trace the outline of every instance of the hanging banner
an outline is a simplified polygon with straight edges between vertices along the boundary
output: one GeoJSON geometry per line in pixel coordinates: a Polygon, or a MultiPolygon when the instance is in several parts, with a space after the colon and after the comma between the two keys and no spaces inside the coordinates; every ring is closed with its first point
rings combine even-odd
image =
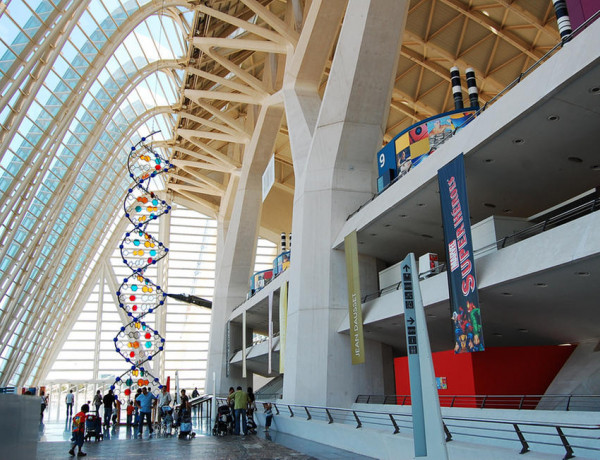
{"type": "Polygon", "coordinates": [[[350,323],[351,351],[352,365],[365,363],[363,332],[362,310],[360,286],[358,258],[357,239],[356,230],[345,237],[344,244],[346,259],[348,294],[349,317],[350,323]]]}
{"type": "Polygon", "coordinates": [[[275,156],[273,155],[266,168],[263,174],[262,179],[262,201],[264,202],[268,194],[275,182],[275,156]]]}
{"type": "Polygon", "coordinates": [[[270,375],[272,371],[272,348],[273,324],[272,320],[273,302],[273,291],[270,291],[268,298],[268,363],[267,374],[270,375]]]}
{"type": "Polygon", "coordinates": [[[246,330],[247,322],[246,311],[244,310],[242,314],[242,378],[246,378],[247,376],[246,350],[247,343],[246,330]]]}
{"type": "Polygon", "coordinates": [[[279,307],[279,315],[280,337],[279,369],[279,373],[282,374],[284,373],[284,363],[285,349],[286,339],[287,319],[287,315],[288,287],[288,281],[285,281],[281,286],[280,290],[279,307]]]}
{"type": "Polygon", "coordinates": [[[477,280],[476,279],[467,195],[463,155],[462,154],[438,171],[438,179],[440,191],[448,279],[454,329],[455,353],[471,352],[484,350],[484,345],[479,305],[477,280]]]}

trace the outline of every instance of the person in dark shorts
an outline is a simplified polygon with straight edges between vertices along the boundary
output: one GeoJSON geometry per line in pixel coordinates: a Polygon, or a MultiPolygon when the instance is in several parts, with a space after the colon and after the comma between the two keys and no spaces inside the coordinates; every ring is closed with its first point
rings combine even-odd
{"type": "Polygon", "coordinates": [[[81,411],[76,414],[73,418],[73,426],[72,430],[73,440],[73,444],[69,452],[70,456],[75,456],[75,447],[78,447],[78,451],[77,456],[80,457],[88,455],[82,451],[82,447],[84,443],[85,429],[85,424],[87,416],[86,414],[89,412],[89,404],[85,404],[81,407],[81,411]]]}

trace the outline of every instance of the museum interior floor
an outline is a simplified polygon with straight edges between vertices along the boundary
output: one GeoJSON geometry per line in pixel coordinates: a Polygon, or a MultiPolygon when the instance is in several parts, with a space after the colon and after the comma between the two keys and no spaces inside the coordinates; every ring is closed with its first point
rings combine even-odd
{"type": "MultiPolygon", "coordinates": [[[[257,435],[213,437],[205,427],[195,427],[196,437],[190,440],[182,440],[171,437],[149,437],[147,430],[141,439],[135,438],[132,429],[123,426],[116,429],[105,430],[105,439],[100,442],[86,442],[83,447],[88,459],[148,459],[172,460],[197,459],[241,459],[354,459],[369,459],[354,453],[345,451],[272,430],[268,434],[260,430],[257,435]]],[[[71,433],[65,423],[52,421],[41,425],[37,453],[37,460],[47,459],[69,458],[69,454],[71,433]]]]}

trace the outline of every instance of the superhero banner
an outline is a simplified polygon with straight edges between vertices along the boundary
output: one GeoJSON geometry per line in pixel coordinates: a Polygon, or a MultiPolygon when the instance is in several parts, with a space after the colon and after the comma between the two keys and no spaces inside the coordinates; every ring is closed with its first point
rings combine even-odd
{"type": "Polygon", "coordinates": [[[461,154],[438,171],[438,179],[440,191],[448,279],[454,331],[455,347],[455,353],[471,352],[484,350],[484,345],[480,315],[477,283],[475,271],[466,186],[463,155],[461,154]]]}

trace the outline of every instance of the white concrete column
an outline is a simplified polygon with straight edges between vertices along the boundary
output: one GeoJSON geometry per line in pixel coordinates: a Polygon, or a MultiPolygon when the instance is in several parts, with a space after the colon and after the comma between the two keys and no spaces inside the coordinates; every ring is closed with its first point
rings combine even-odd
{"type": "Polygon", "coordinates": [[[383,361],[384,348],[381,344],[365,341],[366,364],[351,366],[349,337],[338,334],[337,329],[347,312],[347,295],[344,252],[331,250],[332,244],[348,215],[372,197],[375,184],[374,155],[382,142],[396,70],[397,61],[409,0],[349,0],[329,79],[306,159],[306,172],[297,176],[293,228],[294,241],[290,282],[288,328],[285,359],[284,396],[285,401],[333,406],[349,406],[358,393],[382,393],[384,384],[383,361]]]}
{"type": "MultiPolygon", "coordinates": [[[[159,228],[158,241],[162,242],[169,249],[170,243],[171,216],[175,206],[172,202],[171,195],[166,198],[167,203],[172,206],[171,212],[162,215],[159,220],[159,228]]],[[[165,257],[158,262],[157,269],[157,284],[165,293],[169,292],[168,285],[168,272],[170,264],[170,257],[168,252],[165,257]]],[[[155,323],[156,329],[161,336],[168,342],[166,335],[167,309],[170,301],[166,297],[164,305],[156,309],[155,316],[156,319],[155,323]]],[[[159,378],[161,384],[166,384],[164,351],[159,353],[150,361],[146,364],[153,367],[155,377],[159,378]]]]}
{"type": "Polygon", "coordinates": [[[218,272],[216,277],[211,322],[211,334],[208,359],[206,388],[212,388],[213,371],[215,373],[217,393],[224,393],[230,385],[244,384],[239,369],[231,368],[232,373],[227,379],[226,372],[226,329],[227,320],[233,309],[243,302],[249,289],[249,278],[253,270],[262,208],[262,175],[272,154],[276,138],[283,116],[283,101],[261,107],[258,115],[252,139],[245,152],[237,191],[228,226],[226,239],[222,247],[218,249],[218,272]]]}
{"type": "Polygon", "coordinates": [[[294,170],[296,186],[295,194],[296,198],[303,183],[307,158],[321,106],[321,98],[319,94],[319,86],[347,3],[347,0],[314,0],[311,5],[299,40],[294,53],[286,67],[283,90],[290,141],[294,164],[294,170]]]}

